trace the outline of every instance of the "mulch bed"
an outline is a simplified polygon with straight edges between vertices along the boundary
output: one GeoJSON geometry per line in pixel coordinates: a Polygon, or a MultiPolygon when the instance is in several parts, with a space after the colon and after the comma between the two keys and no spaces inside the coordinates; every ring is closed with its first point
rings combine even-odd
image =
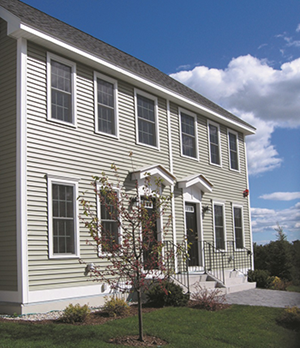
{"type": "MultiPolygon", "coordinates": [[[[128,336],[114,338],[110,339],[109,343],[117,344],[121,344],[126,346],[137,347],[152,347],[163,346],[169,343],[159,338],[154,336],[144,335],[144,341],[142,342],[138,340],[139,336],[137,335],[126,335],[128,336]]],[[[101,310],[91,313],[88,317],[83,323],[65,324],[66,325],[74,325],[78,326],[83,325],[100,325],[110,321],[121,319],[127,317],[134,316],[138,316],[138,307],[135,305],[130,305],[130,314],[125,316],[109,317],[107,313],[101,310]]],[[[59,319],[53,320],[39,320],[35,321],[29,320],[24,320],[10,319],[9,322],[13,322],[21,324],[41,325],[50,324],[63,324],[59,319]]],[[[160,308],[147,307],[143,307],[143,314],[151,312],[159,309],[160,308]]],[[[8,320],[4,318],[0,318],[0,322],[8,322],[8,320]]]]}

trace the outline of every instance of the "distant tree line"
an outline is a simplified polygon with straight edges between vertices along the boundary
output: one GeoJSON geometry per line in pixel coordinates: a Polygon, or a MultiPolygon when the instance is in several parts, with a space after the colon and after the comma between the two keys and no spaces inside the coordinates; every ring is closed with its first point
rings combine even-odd
{"type": "Polygon", "coordinates": [[[254,242],[254,264],[256,275],[258,270],[263,271],[271,277],[279,277],[282,281],[291,282],[295,285],[300,285],[300,241],[296,240],[291,243],[288,241],[281,227],[279,226],[275,229],[277,232],[277,240],[264,245],[258,245],[254,242]]]}

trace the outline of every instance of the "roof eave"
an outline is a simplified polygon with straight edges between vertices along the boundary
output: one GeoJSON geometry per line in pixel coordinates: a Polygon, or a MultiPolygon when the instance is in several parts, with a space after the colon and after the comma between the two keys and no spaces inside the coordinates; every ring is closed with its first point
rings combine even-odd
{"type": "Polygon", "coordinates": [[[28,40],[30,40],[51,50],[55,50],[64,55],[70,56],[77,60],[94,68],[116,77],[121,75],[124,80],[134,84],[136,87],[145,89],[146,85],[148,91],[157,94],[169,100],[193,111],[223,124],[246,135],[255,134],[255,128],[233,120],[226,117],[186,97],[155,82],[140,76],[122,67],[112,63],[89,52],[85,51],[51,35],[22,22],[19,18],[0,6],[0,15],[8,24],[8,35],[17,39],[22,37],[28,40]]]}

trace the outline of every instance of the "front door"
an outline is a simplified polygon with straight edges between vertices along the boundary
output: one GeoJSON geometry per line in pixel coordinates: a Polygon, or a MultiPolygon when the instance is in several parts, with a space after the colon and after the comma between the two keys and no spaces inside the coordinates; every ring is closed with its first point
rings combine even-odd
{"type": "Polygon", "coordinates": [[[198,234],[197,223],[196,204],[190,203],[186,203],[185,206],[186,226],[186,230],[187,240],[189,248],[189,266],[199,266],[199,251],[198,234]]]}

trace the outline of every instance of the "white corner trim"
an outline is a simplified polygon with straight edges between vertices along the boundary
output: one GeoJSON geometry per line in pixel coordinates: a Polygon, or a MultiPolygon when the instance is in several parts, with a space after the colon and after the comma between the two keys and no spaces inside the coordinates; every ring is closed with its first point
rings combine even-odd
{"type": "Polygon", "coordinates": [[[17,229],[17,257],[18,279],[18,285],[19,301],[24,304],[27,301],[28,293],[28,261],[27,238],[27,96],[27,82],[26,78],[27,74],[27,41],[20,37],[17,41],[17,101],[17,143],[16,184],[17,229]]]}
{"type": "MultiPolygon", "coordinates": [[[[250,229],[250,249],[252,253],[252,270],[254,270],[254,262],[253,243],[253,238],[251,214],[251,208],[250,199],[250,195],[248,195],[247,200],[249,225],[250,229]]],[[[246,168],[245,172],[247,183],[247,187],[249,190],[249,181],[248,168],[247,151],[245,139],[244,138],[245,163],[246,164],[245,167],[246,168]]]]}

